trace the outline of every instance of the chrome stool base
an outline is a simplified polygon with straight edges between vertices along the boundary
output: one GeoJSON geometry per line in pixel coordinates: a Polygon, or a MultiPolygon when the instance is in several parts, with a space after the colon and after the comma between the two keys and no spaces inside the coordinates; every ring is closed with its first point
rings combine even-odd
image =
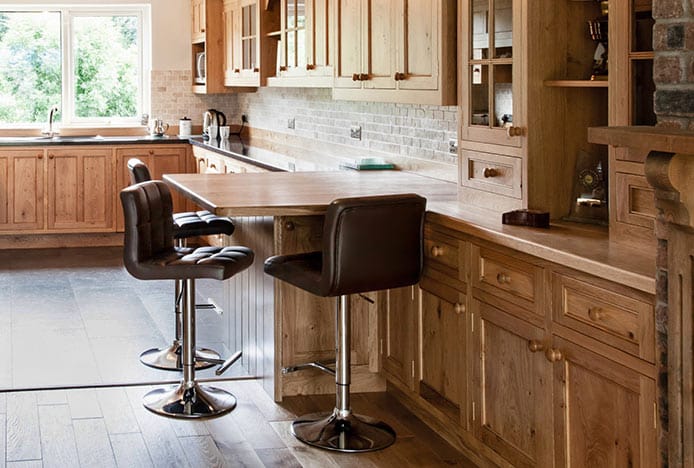
{"type": "MultiPolygon", "coordinates": [[[[151,348],[141,353],[140,358],[141,363],[149,367],[162,370],[175,371],[182,371],[182,361],[181,346],[179,342],[175,342],[167,348],[151,348]]],[[[221,356],[214,350],[203,348],[195,348],[195,368],[200,371],[217,365],[209,360],[217,361],[221,360],[221,356]]]]}
{"type": "Polygon", "coordinates": [[[216,387],[196,383],[191,387],[186,389],[183,384],[172,387],[154,389],[143,396],[143,403],[146,409],[156,414],[182,419],[197,419],[217,417],[227,413],[235,408],[237,403],[236,398],[230,393],[225,390],[216,387]]]}
{"type": "Polygon", "coordinates": [[[350,413],[346,416],[338,416],[338,411],[315,413],[302,416],[293,422],[291,430],[295,437],[306,444],[325,449],[342,452],[366,452],[384,449],[395,442],[395,432],[388,424],[369,417],[350,413]]]}

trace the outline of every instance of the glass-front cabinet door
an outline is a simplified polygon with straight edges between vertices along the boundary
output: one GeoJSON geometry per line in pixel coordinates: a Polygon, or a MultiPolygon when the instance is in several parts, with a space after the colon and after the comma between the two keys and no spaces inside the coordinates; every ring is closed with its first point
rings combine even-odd
{"type": "Polygon", "coordinates": [[[520,80],[520,62],[520,9],[518,0],[469,0],[464,3],[466,9],[463,13],[463,33],[460,38],[463,42],[461,62],[461,95],[463,101],[461,139],[466,140],[514,146],[521,146],[523,116],[519,114],[521,85],[520,80]]]}

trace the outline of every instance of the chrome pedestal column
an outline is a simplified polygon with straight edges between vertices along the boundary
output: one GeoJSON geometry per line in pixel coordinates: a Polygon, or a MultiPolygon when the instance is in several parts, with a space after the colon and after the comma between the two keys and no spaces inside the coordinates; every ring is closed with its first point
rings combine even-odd
{"type": "MultiPolygon", "coordinates": [[[[143,398],[143,403],[146,408],[154,413],[169,417],[190,419],[214,417],[222,415],[232,410],[236,405],[236,398],[230,393],[225,390],[211,386],[198,384],[195,380],[195,279],[186,279],[183,289],[182,338],[182,361],[183,379],[179,385],[172,387],[155,389],[147,393],[143,398]]],[[[223,366],[222,372],[233,363],[232,359],[228,359],[223,366]]],[[[240,352],[233,356],[238,359],[240,352]]]]}
{"type": "Polygon", "coordinates": [[[343,452],[363,452],[379,450],[387,447],[395,442],[395,431],[387,424],[369,417],[352,413],[350,402],[350,333],[351,329],[350,316],[349,296],[343,295],[339,300],[337,307],[336,340],[336,405],[332,412],[315,413],[299,417],[292,425],[292,434],[298,439],[307,444],[325,449],[343,452]]]}

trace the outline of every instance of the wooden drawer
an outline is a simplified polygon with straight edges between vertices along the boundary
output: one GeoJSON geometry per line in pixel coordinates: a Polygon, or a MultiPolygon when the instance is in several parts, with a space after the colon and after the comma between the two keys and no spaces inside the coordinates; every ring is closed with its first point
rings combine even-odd
{"type": "Polygon", "coordinates": [[[616,196],[617,200],[616,215],[616,220],[620,222],[631,224],[651,229],[653,229],[656,215],[655,200],[654,190],[648,183],[645,176],[639,175],[616,172],[616,196]]]}
{"type": "Polygon", "coordinates": [[[655,352],[654,329],[654,306],[644,294],[619,285],[578,273],[570,276],[554,272],[553,277],[553,317],[554,321],[647,361],[654,362],[655,352]]]}
{"type": "Polygon", "coordinates": [[[473,265],[472,277],[473,287],[525,308],[542,316],[541,302],[543,286],[542,275],[543,269],[509,253],[504,253],[479,246],[473,245],[472,251],[473,265]]]}
{"type": "Polygon", "coordinates": [[[465,291],[465,274],[467,267],[467,242],[461,240],[425,226],[424,237],[424,276],[462,291],[465,291]]]}
{"type": "Polygon", "coordinates": [[[513,157],[466,150],[461,150],[463,161],[461,168],[461,184],[473,188],[520,199],[522,195],[521,185],[522,177],[522,159],[513,157]]]}

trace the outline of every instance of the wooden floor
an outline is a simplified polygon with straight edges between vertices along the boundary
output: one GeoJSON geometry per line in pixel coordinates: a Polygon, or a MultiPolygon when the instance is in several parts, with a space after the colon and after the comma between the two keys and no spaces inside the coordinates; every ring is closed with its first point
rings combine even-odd
{"type": "Polygon", "coordinates": [[[382,451],[363,454],[339,454],[309,447],[297,441],[289,432],[291,421],[296,415],[330,408],[334,400],[331,396],[308,397],[293,397],[277,406],[255,381],[238,381],[216,384],[233,392],[238,399],[237,408],[228,415],[208,421],[179,421],[153,415],[142,407],[140,400],[149,387],[111,388],[0,393],[0,456],[0,465],[11,467],[179,467],[397,467],[476,466],[425,426],[404,407],[384,393],[354,395],[353,406],[356,410],[387,421],[397,432],[396,444],[382,451]]]}

